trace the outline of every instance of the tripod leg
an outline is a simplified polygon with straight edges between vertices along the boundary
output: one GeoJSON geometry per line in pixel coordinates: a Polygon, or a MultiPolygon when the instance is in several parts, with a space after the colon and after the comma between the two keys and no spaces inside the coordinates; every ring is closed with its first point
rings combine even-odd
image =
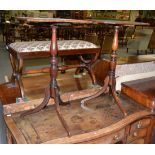
{"type": "Polygon", "coordinates": [[[101,95],[109,92],[109,87],[108,86],[109,80],[109,76],[107,76],[104,81],[104,85],[103,86],[98,92],[93,95],[82,100],[81,101],[81,107],[85,109],[89,109],[85,107],[85,103],[88,101],[100,96],[101,95]]]}
{"type": "MultiPolygon", "coordinates": [[[[80,81],[78,77],[75,77],[75,80],[78,90],[82,90],[82,87],[80,81]]],[[[80,71],[80,68],[78,67],[75,72],[75,75],[78,75],[80,71]]]]}
{"type": "Polygon", "coordinates": [[[93,84],[94,86],[96,83],[96,79],[93,71],[90,65],[88,66],[89,65],[85,66],[82,66],[82,68],[84,68],[88,71],[88,75],[89,74],[93,84]]]}
{"type": "Polygon", "coordinates": [[[112,89],[110,85],[111,93],[112,91],[112,96],[113,96],[116,102],[116,103],[120,109],[124,116],[125,118],[127,116],[127,112],[126,111],[123,107],[121,101],[117,95],[115,90],[112,89]]]}
{"type": "Polygon", "coordinates": [[[59,100],[58,95],[57,97],[58,92],[57,88],[53,88],[52,90],[52,94],[55,102],[55,108],[60,121],[61,121],[62,124],[66,131],[69,137],[70,136],[71,136],[68,125],[67,124],[62,115],[60,111],[59,100]]]}
{"type": "Polygon", "coordinates": [[[45,96],[41,104],[39,105],[35,108],[25,112],[20,115],[20,117],[22,117],[23,119],[24,116],[38,112],[44,108],[48,103],[50,98],[50,90],[49,85],[45,90],[45,96]]]}
{"type": "Polygon", "coordinates": [[[63,102],[60,97],[60,92],[59,94],[60,89],[58,85],[59,84],[55,84],[57,85],[58,92],[57,97],[58,95],[59,105],[63,106],[70,105],[70,101],[63,102]]]}

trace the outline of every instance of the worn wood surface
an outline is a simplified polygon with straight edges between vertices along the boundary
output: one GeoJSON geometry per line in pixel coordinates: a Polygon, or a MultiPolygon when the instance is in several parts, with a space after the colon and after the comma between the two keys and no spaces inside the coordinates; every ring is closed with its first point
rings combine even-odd
{"type": "MultiPolygon", "coordinates": [[[[152,114],[148,111],[145,108],[126,98],[122,96],[120,100],[123,100],[123,105],[127,111],[128,115],[126,118],[123,118],[123,115],[120,110],[109,95],[105,95],[92,100],[87,103],[87,107],[94,111],[86,111],[80,107],[80,100],[71,101],[71,106],[61,106],[61,110],[64,117],[69,127],[72,136],[68,138],[67,134],[59,120],[57,116],[53,106],[49,105],[48,107],[41,111],[37,113],[30,115],[24,117],[26,118],[19,118],[20,110],[13,111],[14,108],[18,109],[17,106],[9,105],[5,106],[4,110],[7,115],[5,115],[5,119],[6,123],[15,139],[21,139],[16,141],[20,143],[36,143],[87,143],[91,142],[91,140],[100,138],[105,136],[109,134],[115,135],[114,133],[118,131],[120,135],[124,135],[125,127],[136,120],[152,114]],[[10,109],[11,116],[7,114],[9,113],[8,109],[10,109]],[[20,140],[24,137],[23,142],[20,140]],[[11,128],[10,125],[10,118],[11,120],[11,128]],[[16,134],[19,132],[20,130],[20,134],[16,134]]],[[[107,137],[107,142],[113,142],[111,135],[109,140],[107,137]]],[[[103,143],[106,143],[105,139],[100,141],[103,143]]],[[[19,103],[18,107],[22,107],[23,105],[19,103]]],[[[35,104],[35,102],[33,102],[31,106],[35,104]]]]}
{"type": "MultiPolygon", "coordinates": [[[[87,72],[82,73],[77,76],[75,76],[75,69],[71,70],[66,71],[64,74],[61,74],[61,72],[58,72],[57,81],[58,85],[60,89],[60,94],[66,93],[68,92],[72,92],[80,90],[89,89],[87,88],[92,88],[94,87],[92,83],[91,79],[87,72]]],[[[33,99],[43,98],[44,96],[44,90],[49,84],[50,79],[50,75],[48,74],[39,74],[36,76],[26,76],[22,78],[23,83],[25,92],[25,94],[29,100],[35,100],[33,99]]]]}
{"type": "MultiPolygon", "coordinates": [[[[43,99],[44,98],[39,98],[41,99],[37,99],[26,102],[20,103],[22,104],[17,104],[17,103],[5,105],[3,106],[4,108],[4,113],[5,115],[8,114],[19,112],[31,109],[35,107],[40,104],[43,99]]],[[[65,102],[72,100],[74,100],[84,98],[92,95],[97,92],[100,88],[101,87],[97,87],[95,88],[87,89],[79,91],[70,92],[61,94],[61,99],[65,102]]],[[[54,101],[52,100],[50,100],[49,105],[53,105],[54,101]]]]}

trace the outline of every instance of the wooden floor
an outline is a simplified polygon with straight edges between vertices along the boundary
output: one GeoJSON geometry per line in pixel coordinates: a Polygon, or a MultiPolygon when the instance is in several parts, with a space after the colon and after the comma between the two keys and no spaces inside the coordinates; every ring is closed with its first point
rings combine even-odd
{"type": "MultiPolygon", "coordinates": [[[[60,92],[62,93],[67,92],[80,90],[93,87],[90,77],[87,73],[88,72],[84,72],[84,73],[79,75],[79,79],[74,77],[75,69],[74,69],[66,71],[67,72],[63,74],[59,72],[57,77],[57,81],[60,88],[60,92]]],[[[25,93],[27,98],[31,100],[31,99],[35,99],[42,98],[44,95],[44,89],[48,86],[50,79],[50,75],[48,74],[42,74],[44,75],[31,76],[27,76],[23,78],[23,81],[25,93]]],[[[121,65],[122,64],[138,63],[143,62],[155,61],[155,54],[151,54],[149,55],[130,56],[129,57],[123,58],[119,58],[117,62],[117,64],[121,65]]]]}
{"type": "MultiPolygon", "coordinates": [[[[75,70],[73,69],[74,70],[69,70],[64,73],[63,74],[59,72],[57,78],[58,85],[60,89],[60,93],[62,93],[74,91],[81,90],[89,88],[94,87],[92,84],[91,79],[87,72],[81,73],[78,77],[80,78],[75,78],[74,75],[75,70]]],[[[42,98],[44,95],[44,90],[48,85],[50,81],[50,75],[48,74],[39,74],[41,75],[29,76],[23,77],[22,81],[23,81],[25,93],[28,100],[37,99],[42,98]]]]}

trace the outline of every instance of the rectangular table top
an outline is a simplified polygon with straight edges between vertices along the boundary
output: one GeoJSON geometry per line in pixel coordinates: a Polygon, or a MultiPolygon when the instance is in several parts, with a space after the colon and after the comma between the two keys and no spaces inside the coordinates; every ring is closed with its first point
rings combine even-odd
{"type": "Polygon", "coordinates": [[[89,20],[85,20],[71,19],[57,18],[41,18],[27,17],[17,17],[18,20],[29,22],[34,22],[41,23],[45,22],[46,24],[46,22],[51,23],[72,23],[87,24],[92,24],[93,22],[89,20]]]}
{"type": "Polygon", "coordinates": [[[57,18],[42,18],[26,17],[17,17],[18,20],[29,22],[35,22],[39,23],[43,22],[54,23],[72,23],[87,24],[100,24],[111,25],[126,26],[149,26],[149,23],[138,22],[124,21],[108,20],[95,20],[93,19],[89,20],[91,19],[87,20],[88,19],[84,20],[71,19],[57,18]]]}
{"type": "Polygon", "coordinates": [[[128,27],[133,26],[149,26],[149,23],[138,22],[124,21],[110,20],[92,20],[94,23],[99,24],[111,25],[124,26],[130,26],[128,27]]]}
{"type": "Polygon", "coordinates": [[[155,77],[151,77],[147,78],[136,80],[131,81],[122,83],[122,92],[130,97],[134,100],[143,105],[144,105],[149,108],[153,110],[155,109],[155,77]]]}

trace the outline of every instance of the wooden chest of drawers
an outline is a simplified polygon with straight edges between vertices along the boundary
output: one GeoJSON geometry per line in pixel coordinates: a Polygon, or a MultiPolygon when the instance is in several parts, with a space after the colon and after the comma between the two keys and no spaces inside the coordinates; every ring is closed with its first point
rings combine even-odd
{"type": "Polygon", "coordinates": [[[122,83],[122,93],[126,94],[128,96],[137,102],[149,108],[153,111],[155,108],[155,92],[154,94],[155,90],[155,77],[150,77],[152,78],[146,78],[132,81],[128,82],[122,83]]]}
{"type": "MultiPolygon", "coordinates": [[[[144,107],[148,107],[152,112],[155,110],[155,77],[149,77],[151,78],[146,78],[138,80],[130,81],[131,82],[126,82],[122,84],[122,93],[128,96],[135,101],[140,104],[146,106],[144,107]]],[[[154,129],[152,130],[154,130],[152,138],[152,143],[155,143],[155,125],[154,125],[154,129]]],[[[155,124],[155,118],[154,120],[154,124],[155,124]]]]}
{"type": "Polygon", "coordinates": [[[131,124],[130,128],[129,135],[127,138],[127,143],[139,143],[139,142],[141,143],[148,142],[147,138],[149,133],[149,129],[151,125],[151,118],[143,118],[145,119],[141,119],[137,121],[132,124],[131,124]]]}
{"type": "MultiPolygon", "coordinates": [[[[43,110],[37,113],[21,118],[20,115],[23,111],[34,108],[38,104],[42,101],[41,100],[37,100],[26,103],[18,104],[4,105],[4,116],[5,120],[8,130],[8,142],[11,143],[86,143],[99,144],[124,143],[150,143],[151,139],[153,125],[154,113],[142,106],[136,103],[127,97],[121,95],[121,99],[126,110],[128,114],[126,117],[123,117],[122,113],[109,95],[105,95],[92,100],[86,105],[93,110],[91,112],[81,108],[80,103],[80,99],[71,101],[71,106],[62,106],[61,110],[66,121],[69,126],[69,129],[72,136],[68,137],[66,132],[62,126],[56,114],[52,105],[51,105],[53,101],[51,101],[49,106],[43,110]]],[[[84,97],[88,95],[94,91],[82,91],[73,93],[72,92],[72,97],[79,96],[84,97]]],[[[66,96],[71,94],[67,94],[63,96],[62,95],[62,99],[69,98],[66,96]]]]}

